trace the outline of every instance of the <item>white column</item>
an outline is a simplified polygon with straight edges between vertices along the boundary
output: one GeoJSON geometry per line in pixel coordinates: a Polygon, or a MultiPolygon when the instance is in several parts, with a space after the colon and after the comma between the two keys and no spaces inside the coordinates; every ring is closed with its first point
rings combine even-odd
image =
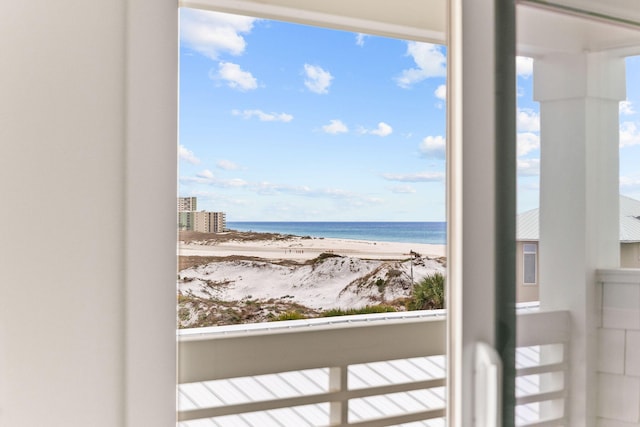
{"type": "Polygon", "coordinates": [[[573,338],[570,354],[571,376],[566,382],[571,396],[568,407],[571,426],[591,426],[595,424],[596,393],[595,358],[595,331],[599,321],[596,309],[597,293],[595,275],[596,269],[619,267],[619,219],[618,114],[619,102],[625,98],[625,78],[624,59],[611,57],[603,53],[547,54],[534,62],[534,97],[540,104],[541,128],[540,233],[540,300],[542,309],[562,309],[571,311],[573,338]]]}

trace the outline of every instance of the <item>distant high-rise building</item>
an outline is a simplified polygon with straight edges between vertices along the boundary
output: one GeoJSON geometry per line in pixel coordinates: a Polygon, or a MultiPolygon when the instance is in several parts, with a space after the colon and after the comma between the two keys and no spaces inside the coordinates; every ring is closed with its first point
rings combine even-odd
{"type": "Polygon", "coordinates": [[[194,231],[194,212],[181,211],[183,212],[178,212],[178,226],[179,230],[184,231],[194,231]]]}
{"type": "Polygon", "coordinates": [[[197,210],[197,197],[178,197],[178,212],[198,211],[197,210]]]}
{"type": "Polygon", "coordinates": [[[226,228],[226,215],[224,212],[196,211],[197,205],[197,197],[178,197],[178,226],[180,230],[187,231],[194,231],[212,233],[224,232],[226,228]]]}
{"type": "Polygon", "coordinates": [[[194,212],[194,226],[193,230],[195,231],[211,233],[216,233],[224,231],[226,227],[226,222],[225,213],[221,212],[210,212],[202,211],[200,212],[194,212]]]}

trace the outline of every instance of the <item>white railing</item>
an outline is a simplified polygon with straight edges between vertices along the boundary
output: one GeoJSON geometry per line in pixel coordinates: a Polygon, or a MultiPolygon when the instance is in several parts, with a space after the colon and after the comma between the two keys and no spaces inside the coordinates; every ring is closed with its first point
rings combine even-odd
{"type": "MultiPolygon", "coordinates": [[[[184,330],[179,332],[179,422],[181,426],[201,425],[196,420],[207,420],[207,425],[348,426],[385,426],[416,422],[426,426],[441,426],[445,415],[445,370],[444,359],[446,334],[444,311],[385,314],[271,323],[262,325],[184,330]]],[[[545,313],[531,312],[518,316],[518,386],[519,424],[533,426],[553,425],[549,419],[541,424],[540,414],[553,412],[544,408],[545,402],[566,399],[566,390],[556,388],[558,381],[548,381],[545,376],[566,375],[567,344],[569,336],[567,314],[562,312],[545,313]],[[549,345],[562,347],[559,352],[549,345]]],[[[554,419],[563,419],[563,412],[554,419]]]]}
{"type": "Polygon", "coordinates": [[[569,394],[568,385],[570,340],[571,336],[569,312],[563,311],[553,311],[551,312],[540,312],[522,313],[517,316],[516,386],[516,413],[518,426],[539,427],[568,426],[567,408],[569,394]]]}

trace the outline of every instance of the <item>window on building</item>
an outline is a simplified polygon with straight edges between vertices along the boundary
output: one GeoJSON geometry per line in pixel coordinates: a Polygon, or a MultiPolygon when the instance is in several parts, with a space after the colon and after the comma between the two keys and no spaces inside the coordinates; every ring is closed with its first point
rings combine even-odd
{"type": "Polygon", "coordinates": [[[528,243],[523,245],[523,259],[524,283],[529,285],[537,283],[537,243],[528,243]]]}

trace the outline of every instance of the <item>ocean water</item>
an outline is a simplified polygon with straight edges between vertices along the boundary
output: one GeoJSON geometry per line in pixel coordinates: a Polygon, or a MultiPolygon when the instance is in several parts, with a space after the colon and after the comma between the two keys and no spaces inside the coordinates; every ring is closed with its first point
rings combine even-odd
{"type": "Polygon", "coordinates": [[[446,222],[227,222],[227,229],[241,231],[268,232],[304,236],[376,241],[434,244],[446,244],[446,222]]]}

